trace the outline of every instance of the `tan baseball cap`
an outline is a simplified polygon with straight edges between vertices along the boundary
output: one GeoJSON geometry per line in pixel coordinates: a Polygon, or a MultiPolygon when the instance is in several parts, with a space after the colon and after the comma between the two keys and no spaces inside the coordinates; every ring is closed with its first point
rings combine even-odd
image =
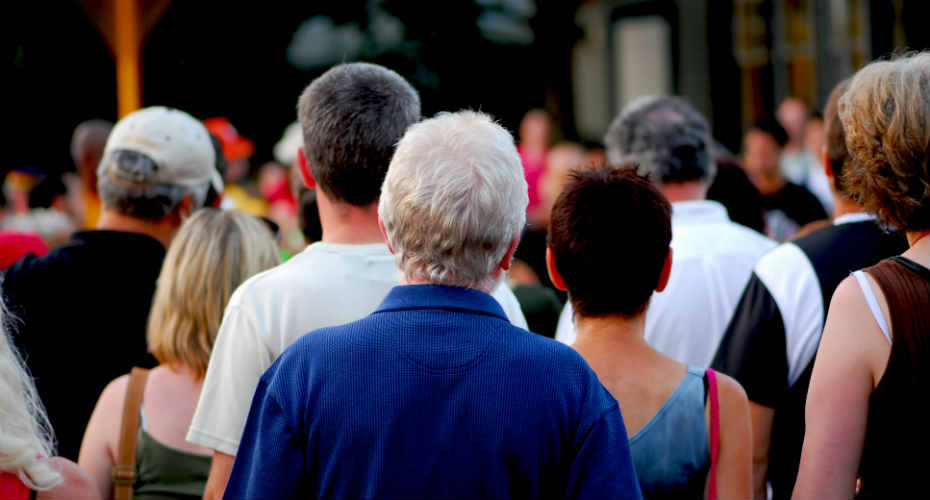
{"type": "Polygon", "coordinates": [[[150,158],[157,167],[151,176],[139,180],[140,184],[162,184],[189,187],[202,186],[209,182],[219,194],[224,191],[223,181],[215,166],[216,154],[206,129],[202,123],[183,111],[165,107],[149,107],[131,113],[116,123],[107,140],[102,161],[98,167],[98,177],[108,175],[110,169],[120,168],[120,162],[107,161],[113,151],[128,150],[143,154],[150,158]]]}

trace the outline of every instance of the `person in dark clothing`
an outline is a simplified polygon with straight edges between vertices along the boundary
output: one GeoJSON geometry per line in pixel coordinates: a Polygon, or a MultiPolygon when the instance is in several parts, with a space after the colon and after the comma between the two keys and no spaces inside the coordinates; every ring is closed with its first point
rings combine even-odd
{"type": "Polygon", "coordinates": [[[154,366],[146,347],[145,330],[156,282],[167,247],[183,220],[204,203],[209,186],[222,193],[222,182],[214,167],[214,152],[207,132],[201,123],[182,111],[157,107],[136,111],[119,122],[110,135],[96,175],[103,208],[96,230],[76,232],[66,244],[43,257],[28,255],[11,266],[4,275],[3,292],[11,312],[19,319],[15,340],[32,374],[58,440],[60,455],[73,460],[77,459],[81,440],[96,398],[110,380],[136,366],[154,366]]]}
{"type": "Polygon", "coordinates": [[[765,212],[767,235],[779,241],[786,241],[803,226],[811,222],[827,218],[827,214],[819,200],[805,188],[788,181],[780,169],[778,161],[782,151],[788,140],[788,135],[776,120],[769,118],[757,121],[746,133],[744,147],[744,167],[750,179],[761,194],[763,208],[765,212]]]}
{"type": "Polygon", "coordinates": [[[826,106],[826,144],[821,157],[834,195],[835,218],[831,225],[791,242],[783,244],[762,258],[755,268],[725,333],[712,365],[715,369],[733,376],[743,385],[749,397],[753,425],[755,498],[765,498],[767,481],[771,486],[775,498],[788,498],[795,484],[805,430],[804,413],[813,365],[831,296],[838,285],[849,273],[906,250],[906,241],[900,233],[891,234],[884,232],[873,217],[851,198],[844,176],[850,160],[836,103],[848,86],[848,80],[836,85],[826,106]]]}

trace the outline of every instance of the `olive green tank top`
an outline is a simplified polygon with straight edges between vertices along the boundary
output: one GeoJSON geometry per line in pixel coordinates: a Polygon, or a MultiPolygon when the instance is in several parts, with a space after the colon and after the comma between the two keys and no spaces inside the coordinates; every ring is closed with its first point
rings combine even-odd
{"type": "Polygon", "coordinates": [[[198,499],[202,497],[211,466],[212,457],[208,455],[192,454],[163,444],[151,437],[145,430],[145,418],[140,416],[140,427],[136,450],[136,463],[137,477],[134,487],[134,499],[198,499]]]}

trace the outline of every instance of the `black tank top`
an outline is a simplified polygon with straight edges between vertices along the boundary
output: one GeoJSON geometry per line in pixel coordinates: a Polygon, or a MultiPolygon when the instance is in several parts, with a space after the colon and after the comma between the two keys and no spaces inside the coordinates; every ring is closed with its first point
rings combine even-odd
{"type": "Polygon", "coordinates": [[[890,498],[911,496],[926,491],[930,448],[930,422],[928,418],[928,397],[930,393],[930,270],[903,257],[894,257],[864,270],[877,282],[888,303],[893,340],[885,373],[870,397],[866,436],[859,470],[861,488],[857,496],[861,498],[878,497],[890,498]]]}

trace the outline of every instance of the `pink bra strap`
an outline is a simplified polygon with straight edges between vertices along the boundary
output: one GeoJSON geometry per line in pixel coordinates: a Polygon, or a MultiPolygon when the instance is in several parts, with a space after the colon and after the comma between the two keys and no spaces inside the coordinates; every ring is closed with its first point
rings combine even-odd
{"type": "Polygon", "coordinates": [[[711,369],[707,369],[706,374],[708,378],[708,385],[710,409],[710,456],[711,462],[709,474],[708,493],[708,499],[712,500],[717,498],[717,490],[716,479],[717,463],[719,448],[719,398],[716,377],[716,373],[711,369]]]}

